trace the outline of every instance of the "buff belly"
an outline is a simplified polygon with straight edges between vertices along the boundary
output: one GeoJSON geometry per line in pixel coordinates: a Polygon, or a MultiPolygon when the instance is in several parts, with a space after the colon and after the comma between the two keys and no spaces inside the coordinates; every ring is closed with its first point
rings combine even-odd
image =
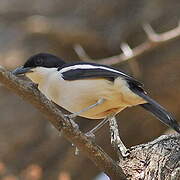
{"type": "Polygon", "coordinates": [[[144,103],[145,101],[140,97],[132,92],[128,87],[126,81],[121,78],[118,78],[114,81],[109,81],[105,79],[95,79],[67,81],[63,79],[58,76],[57,78],[53,77],[48,77],[47,81],[51,82],[49,83],[39,84],[39,89],[42,93],[46,95],[47,98],[51,100],[55,103],[64,108],[72,113],[81,111],[83,109],[90,106],[90,105],[94,104],[102,98],[106,100],[101,104],[100,104],[93,108],[81,114],[80,116],[92,119],[99,119],[103,118],[112,113],[118,113],[127,107],[135,105],[144,103]]]}

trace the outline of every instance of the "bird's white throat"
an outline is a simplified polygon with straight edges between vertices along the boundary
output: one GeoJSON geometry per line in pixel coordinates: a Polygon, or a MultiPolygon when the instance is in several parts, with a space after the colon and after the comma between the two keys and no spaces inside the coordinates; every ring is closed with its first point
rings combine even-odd
{"type": "Polygon", "coordinates": [[[26,73],[26,76],[35,83],[38,84],[44,83],[47,79],[49,75],[53,73],[53,72],[57,72],[57,68],[49,68],[41,67],[37,67],[31,70],[34,72],[32,72],[26,73]]]}

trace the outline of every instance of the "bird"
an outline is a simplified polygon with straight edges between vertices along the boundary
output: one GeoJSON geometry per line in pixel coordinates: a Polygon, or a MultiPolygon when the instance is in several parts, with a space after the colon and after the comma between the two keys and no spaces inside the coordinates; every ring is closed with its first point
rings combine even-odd
{"type": "Polygon", "coordinates": [[[150,112],[161,121],[179,133],[180,133],[180,126],[171,113],[150,97],[144,89],[143,84],[134,78],[123,72],[110,66],[89,62],[70,62],[68,63],[56,56],[48,53],[38,53],[28,58],[24,65],[15,69],[12,73],[15,75],[24,75],[37,85],[39,90],[51,101],[67,110],[71,113],[68,117],[72,118],[79,116],[91,119],[104,119],[90,132],[95,132],[107,122],[111,118],[115,116],[127,107],[137,106],[138,105],[150,112]]]}

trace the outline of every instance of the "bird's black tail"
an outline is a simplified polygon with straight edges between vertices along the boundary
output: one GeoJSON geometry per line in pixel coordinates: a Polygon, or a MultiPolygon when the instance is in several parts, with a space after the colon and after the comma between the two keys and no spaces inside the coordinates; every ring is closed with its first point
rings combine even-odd
{"type": "Polygon", "coordinates": [[[171,127],[172,128],[177,132],[180,133],[180,127],[176,120],[172,117],[172,115],[163,108],[162,107],[158,105],[159,106],[156,106],[157,102],[156,104],[146,103],[147,104],[143,104],[139,105],[141,106],[152,113],[153,114],[157,117],[164,123],[171,127]]]}
{"type": "Polygon", "coordinates": [[[138,87],[136,88],[132,87],[134,88],[130,88],[133,92],[141,97],[148,102],[144,104],[139,105],[141,106],[145,109],[149,111],[158,118],[161,119],[159,120],[172,128],[177,132],[180,133],[180,126],[177,121],[173,118],[172,114],[168,112],[168,111],[155,101],[151,98],[140,88],[138,87]]]}

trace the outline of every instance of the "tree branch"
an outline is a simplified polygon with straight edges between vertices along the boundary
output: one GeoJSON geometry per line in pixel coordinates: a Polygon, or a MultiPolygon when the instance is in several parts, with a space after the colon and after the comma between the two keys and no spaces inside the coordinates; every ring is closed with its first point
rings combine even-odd
{"type": "Polygon", "coordinates": [[[111,177],[111,178],[116,179],[120,179],[124,180],[126,179],[125,175],[120,167],[121,166],[118,166],[116,162],[111,159],[101,148],[89,139],[78,129],[74,127],[70,120],[65,117],[64,117],[63,113],[42,94],[38,91],[36,87],[33,83],[25,81],[15,76],[10,72],[5,70],[4,68],[0,67],[0,82],[7,88],[23,98],[25,100],[29,102],[41,112],[47,116],[49,120],[58,131],[62,131],[65,138],[67,139],[76,146],[90,159],[94,162],[99,169],[103,171],[111,177]]]}
{"type": "Polygon", "coordinates": [[[151,179],[164,180],[178,180],[180,177],[180,137],[177,133],[173,135],[165,135],[161,136],[153,141],[146,144],[139,145],[131,148],[131,150],[130,157],[126,159],[120,161],[120,165],[124,170],[125,173],[126,171],[127,179],[134,180],[142,180],[140,179],[147,180],[151,179]]]}
{"type": "Polygon", "coordinates": [[[168,43],[173,40],[180,38],[180,25],[179,25],[175,28],[167,32],[159,34],[156,33],[150,25],[151,24],[144,24],[143,28],[148,38],[145,42],[136,47],[132,49],[130,47],[127,43],[122,43],[121,46],[123,53],[122,53],[118,55],[101,59],[91,59],[87,54],[83,48],[78,44],[75,45],[74,48],[75,51],[79,57],[82,61],[89,61],[107,65],[113,65],[121,63],[121,62],[128,61],[133,59],[142,57],[144,54],[150,51],[155,48],[160,47],[165,44],[168,43]]]}

